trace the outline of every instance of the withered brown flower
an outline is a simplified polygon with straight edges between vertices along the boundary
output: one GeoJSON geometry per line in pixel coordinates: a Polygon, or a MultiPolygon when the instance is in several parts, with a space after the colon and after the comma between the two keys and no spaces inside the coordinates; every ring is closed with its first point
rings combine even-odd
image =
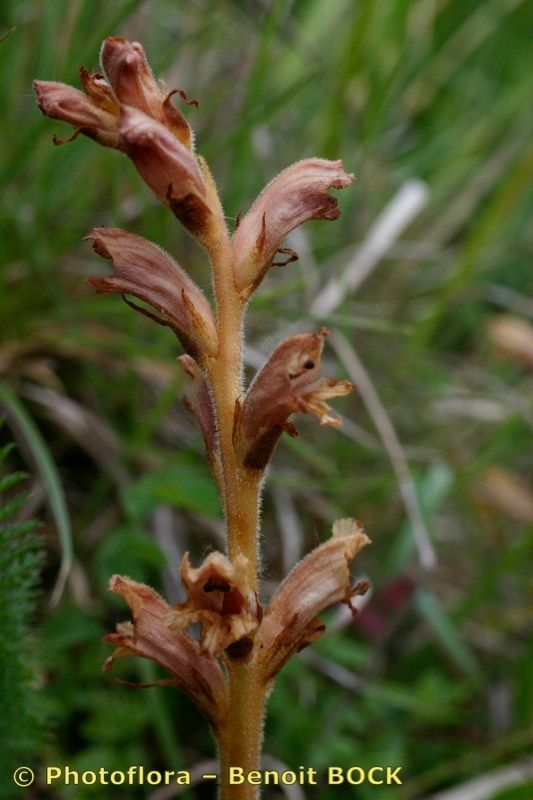
{"type": "Polygon", "coordinates": [[[248,559],[240,554],[233,563],[219,552],[212,552],[197,569],[191,567],[188,552],[184,556],[181,563],[182,582],[187,594],[186,602],[174,607],[167,616],[167,623],[172,630],[182,631],[198,621],[202,626],[200,641],[203,651],[217,659],[233,644],[248,637],[258,626],[260,612],[255,595],[250,589],[247,576],[248,559]]]}
{"type": "Polygon", "coordinates": [[[178,362],[186,374],[190,377],[192,384],[192,392],[186,392],[183,400],[186,406],[194,415],[203,435],[206,451],[218,486],[222,489],[223,477],[215,415],[207,377],[194,359],[188,355],[179,356],[178,362]]]}
{"type": "Polygon", "coordinates": [[[201,649],[197,641],[184,632],[171,632],[165,621],[171,608],[160,595],[148,586],[136,582],[125,576],[116,575],[111,578],[109,586],[111,591],[121,596],[128,604],[132,613],[132,622],[119,623],[115,632],[105,635],[105,641],[116,648],[103,667],[104,671],[110,671],[116,659],[131,656],[142,656],[155,662],[171,673],[172,678],[156,682],[163,685],[174,685],[186,693],[207,718],[216,733],[227,713],[228,699],[226,680],[218,663],[201,649]]]}
{"type": "Polygon", "coordinates": [[[290,657],[320,637],[325,627],[317,615],[328,607],[339,602],[350,604],[351,598],[366,591],[369,585],[363,581],[351,588],[349,564],[358,552],[370,542],[359,523],[352,519],[344,519],[334,522],[331,539],[316,548],[295,566],[278,589],[266,611],[257,636],[258,658],[265,682],[271,681],[290,657]]]}
{"type": "Polygon", "coordinates": [[[273,262],[283,240],[288,233],[299,225],[311,219],[333,220],[338,218],[340,212],[337,206],[337,199],[328,194],[330,188],[340,189],[349,186],[355,176],[345,172],[341,161],[333,161],[317,158],[309,158],[297,162],[283,171],[266,186],[240,222],[235,233],[233,246],[234,252],[235,277],[238,288],[247,295],[257,286],[273,262]]]}
{"type": "Polygon", "coordinates": [[[290,337],[277,347],[253,381],[237,411],[234,438],[236,450],[246,466],[261,470],[267,463],[279,437],[284,430],[295,436],[296,431],[289,418],[294,412],[311,413],[317,417],[321,425],[338,427],[342,421],[327,404],[328,399],[349,394],[354,386],[348,381],[320,377],[320,359],[327,330],[323,329],[317,334],[301,334],[290,337]]]}
{"type": "Polygon", "coordinates": [[[205,186],[198,162],[193,152],[187,147],[162,124],[144,112],[129,106],[122,106],[119,121],[120,147],[132,160],[142,178],[161,201],[166,202],[169,196],[181,198],[192,193],[205,203],[205,186]]]}
{"type": "Polygon", "coordinates": [[[94,229],[86,236],[98,254],[113,262],[114,274],[108,277],[92,276],[86,281],[100,293],[114,293],[132,295],[149,304],[160,316],[154,315],[139,306],[133,307],[162,324],[171,327],[180,339],[185,349],[194,355],[201,353],[215,353],[217,346],[217,338],[215,324],[211,307],[200,289],[171,256],[158,246],[139,236],[117,228],[102,227],[94,229]]]}

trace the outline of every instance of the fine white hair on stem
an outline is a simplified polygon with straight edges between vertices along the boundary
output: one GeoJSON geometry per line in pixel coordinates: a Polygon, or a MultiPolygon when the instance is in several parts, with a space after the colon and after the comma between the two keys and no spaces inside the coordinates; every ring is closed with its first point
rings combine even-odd
{"type": "Polygon", "coordinates": [[[311,306],[311,313],[317,317],[323,318],[334,312],[347,294],[353,294],[369,276],[377,265],[388,253],[403,231],[418,215],[427,204],[429,197],[429,192],[425,183],[418,179],[410,179],[403,184],[375,221],[362,243],[348,262],[343,272],[339,277],[331,279],[316,297],[311,306]]]}
{"type": "Polygon", "coordinates": [[[370,376],[361,360],[345,336],[338,332],[331,334],[330,343],[344,365],[350,378],[354,382],[382,440],[397,478],[400,492],[408,518],[411,524],[420,562],[424,569],[432,569],[436,563],[436,555],[430,540],[419,504],[414,484],[403,448],[390,418],[378,395],[370,376]]]}

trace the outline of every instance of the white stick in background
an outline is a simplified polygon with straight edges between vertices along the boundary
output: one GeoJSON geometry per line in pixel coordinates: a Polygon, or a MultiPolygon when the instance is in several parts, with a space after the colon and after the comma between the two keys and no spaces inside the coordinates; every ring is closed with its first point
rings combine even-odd
{"type": "Polygon", "coordinates": [[[429,537],[425,522],[419,505],[415,487],[403,448],[390,418],[377,393],[369,374],[353,348],[342,334],[336,332],[331,335],[331,344],[345,367],[350,378],[355,384],[381,438],[388,454],[397,479],[400,492],[407,515],[410,522],[421,565],[430,571],[436,564],[436,555],[429,537]]]}
{"type": "Polygon", "coordinates": [[[311,313],[318,317],[326,317],[336,310],[346,295],[354,293],[369,276],[377,265],[388,253],[404,230],[416,217],[428,202],[429,192],[426,184],[418,179],[411,179],[403,184],[375,221],[370,230],[339,278],[332,278],[316,297],[311,306],[311,313]]]}

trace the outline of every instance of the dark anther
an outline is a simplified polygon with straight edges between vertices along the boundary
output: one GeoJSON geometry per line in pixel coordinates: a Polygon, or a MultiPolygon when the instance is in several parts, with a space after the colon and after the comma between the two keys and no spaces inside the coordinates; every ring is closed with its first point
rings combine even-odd
{"type": "MultiPolygon", "coordinates": [[[[124,302],[131,308],[136,311],[137,311],[150,319],[163,326],[169,327],[175,330],[171,322],[151,312],[147,309],[137,304],[130,300],[122,293],[121,297],[124,302]]],[[[96,246],[93,247],[97,253],[96,246]]]]}
{"type": "Polygon", "coordinates": [[[273,261],[272,266],[278,266],[282,267],[287,265],[287,264],[298,260],[299,258],[298,254],[293,250],[289,248],[280,248],[276,252],[286,256],[286,260],[282,261],[273,261]]]}
{"type": "Polygon", "coordinates": [[[173,95],[178,94],[181,99],[188,105],[193,106],[198,109],[199,105],[198,100],[189,98],[187,94],[184,90],[180,88],[176,88],[168,93],[166,100],[168,101],[173,95]]]}
{"type": "Polygon", "coordinates": [[[61,138],[54,134],[52,136],[53,145],[58,146],[69,143],[75,140],[79,135],[79,134],[83,132],[81,129],[76,129],[72,135],[65,138],[61,138]]]}
{"type": "Polygon", "coordinates": [[[210,579],[204,584],[203,590],[208,593],[215,591],[220,591],[225,593],[230,591],[230,585],[226,582],[218,581],[215,579],[210,579]]]}
{"type": "Polygon", "coordinates": [[[253,640],[249,637],[245,637],[229,645],[226,650],[226,654],[233,660],[241,660],[248,656],[253,646],[253,640]]]}

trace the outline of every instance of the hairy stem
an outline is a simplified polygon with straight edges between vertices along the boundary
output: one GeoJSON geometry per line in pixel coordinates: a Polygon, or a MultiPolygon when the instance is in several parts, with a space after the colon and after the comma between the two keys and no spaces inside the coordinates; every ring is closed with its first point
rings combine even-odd
{"type": "MultiPolygon", "coordinates": [[[[242,388],[242,338],[241,333],[244,305],[234,282],[229,239],[226,234],[212,257],[217,305],[217,327],[219,346],[217,355],[208,368],[217,419],[223,475],[223,496],[226,519],[228,556],[233,560],[240,552],[248,558],[249,566],[248,579],[253,592],[258,589],[258,509],[261,475],[244,467],[236,458],[233,445],[233,431],[235,410],[242,388]]],[[[253,800],[257,795],[257,787],[246,784],[229,786],[229,767],[241,767],[245,773],[258,768],[260,763],[265,697],[265,690],[254,667],[254,649],[245,659],[228,662],[230,697],[230,708],[226,725],[220,736],[221,800],[253,800]]]]}
{"type": "Polygon", "coordinates": [[[220,800],[255,800],[259,795],[259,787],[246,783],[230,783],[230,768],[235,767],[243,768],[245,777],[250,771],[260,768],[265,704],[265,689],[253,662],[233,664],[229,672],[230,684],[231,708],[227,726],[220,740],[219,746],[220,762],[220,800]]]}

